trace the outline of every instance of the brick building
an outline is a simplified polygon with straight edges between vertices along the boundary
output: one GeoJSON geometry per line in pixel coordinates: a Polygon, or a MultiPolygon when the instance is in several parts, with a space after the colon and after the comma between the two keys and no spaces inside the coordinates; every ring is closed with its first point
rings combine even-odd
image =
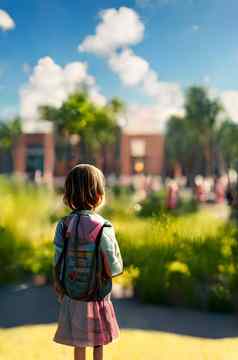
{"type": "Polygon", "coordinates": [[[14,160],[14,167],[16,175],[23,175],[27,174],[29,178],[34,178],[35,173],[38,169],[43,176],[44,180],[49,181],[52,179],[54,172],[55,155],[54,148],[54,139],[52,133],[23,133],[19,138],[15,145],[14,160]]]}
{"type": "Polygon", "coordinates": [[[162,171],[163,165],[164,143],[164,137],[160,134],[148,134],[138,133],[130,134],[124,133],[122,137],[121,144],[121,173],[127,176],[134,175],[140,173],[147,175],[160,175],[162,171]]]}
{"type": "MultiPolygon", "coordinates": [[[[107,175],[113,174],[125,176],[130,176],[138,174],[151,175],[161,175],[163,167],[164,151],[164,137],[161,133],[158,124],[148,111],[141,111],[139,118],[132,114],[118,137],[116,145],[105,146],[102,152],[97,158],[97,164],[103,171],[107,175]],[[136,119],[136,127],[134,122],[136,119]]],[[[54,136],[51,128],[39,126],[37,128],[29,126],[31,124],[26,124],[23,134],[19,138],[15,145],[14,158],[14,172],[21,175],[27,175],[28,178],[35,178],[36,172],[41,174],[44,181],[48,182],[53,180],[53,178],[60,178],[64,177],[70,168],[82,160],[79,143],[72,137],[71,143],[61,143],[54,136]]]]}
{"type": "Polygon", "coordinates": [[[121,164],[121,173],[124,175],[129,176],[141,173],[145,175],[161,175],[163,170],[164,150],[164,139],[161,119],[159,119],[158,115],[153,109],[146,107],[141,107],[138,111],[137,107],[131,107],[128,114],[126,123],[123,129],[123,133],[121,141],[121,150],[120,154],[121,164]]]}

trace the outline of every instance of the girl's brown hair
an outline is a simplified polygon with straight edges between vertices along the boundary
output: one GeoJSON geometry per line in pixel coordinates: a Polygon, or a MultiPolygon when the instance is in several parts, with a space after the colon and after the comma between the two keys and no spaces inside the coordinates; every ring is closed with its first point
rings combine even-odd
{"type": "Polygon", "coordinates": [[[103,202],[105,194],[105,180],[102,172],[96,167],[92,165],[88,164],[78,164],[71,169],[65,180],[64,193],[63,199],[65,204],[73,210],[78,209],[86,209],[93,210],[99,206],[103,202]]]}

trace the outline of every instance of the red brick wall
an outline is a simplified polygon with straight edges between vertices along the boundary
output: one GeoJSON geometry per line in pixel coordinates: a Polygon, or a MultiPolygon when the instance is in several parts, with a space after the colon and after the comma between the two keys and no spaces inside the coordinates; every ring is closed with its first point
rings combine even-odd
{"type": "Polygon", "coordinates": [[[44,154],[44,176],[45,180],[49,180],[53,177],[54,173],[54,164],[55,158],[54,143],[54,139],[52,134],[50,133],[46,133],[48,134],[43,134],[44,154]]]}
{"type": "MultiPolygon", "coordinates": [[[[146,145],[146,172],[153,175],[157,175],[161,174],[164,157],[164,137],[159,134],[143,135],[137,134],[133,135],[125,134],[121,134],[120,151],[120,158],[118,161],[115,155],[115,145],[107,146],[105,153],[105,172],[108,173],[120,171],[121,175],[132,175],[132,170],[130,148],[130,143],[131,139],[141,139],[145,141],[146,145]]],[[[18,140],[15,149],[14,164],[15,172],[19,174],[25,174],[26,166],[26,149],[28,144],[43,144],[44,148],[44,177],[46,180],[51,179],[52,175],[61,176],[65,176],[69,169],[78,162],[78,158],[70,160],[67,164],[59,161],[55,158],[54,139],[52,134],[22,134],[18,140]]]]}
{"type": "Polygon", "coordinates": [[[146,172],[153,175],[157,175],[161,174],[162,169],[163,165],[164,155],[164,137],[159,134],[151,134],[147,135],[133,134],[134,135],[127,134],[123,134],[121,144],[121,175],[132,175],[131,158],[130,147],[130,143],[131,139],[141,139],[145,141],[146,145],[146,155],[145,153],[146,161],[146,172]]]}
{"type": "Polygon", "coordinates": [[[24,175],[26,170],[26,154],[27,146],[31,144],[42,144],[44,151],[44,173],[43,175],[46,180],[50,180],[52,178],[54,170],[54,139],[52,134],[37,133],[35,134],[22,134],[18,139],[15,147],[14,162],[14,168],[16,174],[24,175]]]}
{"type": "Polygon", "coordinates": [[[148,163],[147,168],[149,173],[154,174],[152,175],[160,174],[162,170],[164,154],[164,137],[158,134],[154,135],[150,135],[146,137],[146,151],[148,158],[148,163]]]}
{"type": "Polygon", "coordinates": [[[122,134],[121,141],[120,161],[121,167],[121,174],[124,175],[129,175],[131,174],[130,157],[130,135],[124,134],[122,134]]]}
{"type": "Polygon", "coordinates": [[[15,145],[14,152],[13,160],[14,172],[18,175],[24,175],[25,171],[25,139],[24,135],[21,135],[17,140],[15,145]]]}

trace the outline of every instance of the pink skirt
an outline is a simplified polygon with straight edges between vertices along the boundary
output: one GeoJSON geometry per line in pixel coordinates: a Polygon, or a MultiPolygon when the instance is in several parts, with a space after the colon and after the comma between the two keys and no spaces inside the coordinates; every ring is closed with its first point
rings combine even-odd
{"type": "Polygon", "coordinates": [[[112,296],[110,292],[103,300],[87,302],[75,300],[70,298],[66,295],[63,298],[60,308],[58,320],[58,325],[53,341],[66,345],[82,347],[104,345],[119,339],[120,333],[113,305],[110,298],[112,296]]]}

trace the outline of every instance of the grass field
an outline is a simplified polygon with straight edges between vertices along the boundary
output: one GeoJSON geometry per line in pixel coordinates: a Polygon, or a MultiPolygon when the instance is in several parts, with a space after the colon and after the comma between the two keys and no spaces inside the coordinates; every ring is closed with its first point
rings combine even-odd
{"type": "MultiPolygon", "coordinates": [[[[122,329],[119,341],[104,347],[104,359],[107,360],[238,360],[238,339],[210,340],[177,335],[153,331],[127,330],[122,329]]],[[[39,325],[19,327],[8,329],[0,329],[0,360],[16,360],[20,359],[25,360],[60,360],[73,359],[73,348],[55,343],[52,340],[56,327],[55,323],[50,325],[39,325]]],[[[92,359],[92,348],[87,348],[87,360],[92,359]]]]}
{"type": "MultiPolygon", "coordinates": [[[[139,218],[133,213],[125,214],[126,204],[118,200],[108,216],[115,226],[125,263],[144,270],[144,264],[147,263],[146,272],[142,271],[137,288],[146,300],[156,302],[164,295],[164,304],[177,294],[182,303],[185,295],[202,283],[206,285],[212,284],[218,273],[224,283],[217,288],[212,288],[212,300],[209,309],[220,311],[227,307],[227,293],[231,294],[233,282],[238,278],[238,262],[237,229],[225,226],[225,220],[213,216],[205,210],[192,214],[171,218],[139,218]],[[164,289],[163,293],[147,292],[152,289],[164,289]],[[150,275],[160,270],[160,276],[155,277],[150,275]]],[[[62,212],[60,198],[44,189],[36,189],[18,184],[2,183],[0,178],[0,194],[5,205],[1,214],[1,235],[0,282],[7,283],[20,272],[15,270],[26,270],[33,274],[41,273],[46,274],[50,271],[53,252],[52,240],[57,216],[62,212]],[[29,218],[32,224],[29,229],[29,218]]],[[[238,360],[238,338],[219,340],[210,340],[155,331],[129,330],[122,329],[120,341],[106,346],[104,350],[104,360],[238,360]]],[[[0,360],[60,360],[73,359],[73,348],[53,343],[52,339],[56,328],[56,324],[17,327],[9,329],[0,329],[0,360]]],[[[131,278],[126,271],[123,277],[119,279],[123,284],[131,278]]],[[[88,360],[92,358],[92,349],[88,348],[88,360]]],[[[232,300],[228,298],[229,305],[232,300]]]]}

